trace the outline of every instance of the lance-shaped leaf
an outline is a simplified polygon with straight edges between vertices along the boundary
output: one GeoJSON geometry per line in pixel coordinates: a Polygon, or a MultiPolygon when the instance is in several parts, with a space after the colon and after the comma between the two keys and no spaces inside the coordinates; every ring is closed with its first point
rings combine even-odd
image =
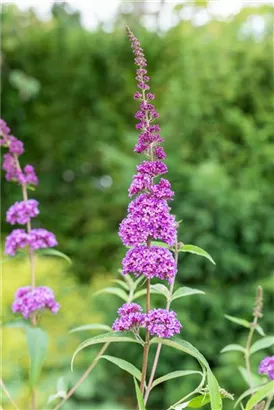
{"type": "Polygon", "coordinates": [[[240,318],[228,315],[224,315],[225,317],[225,318],[234,323],[242,326],[246,328],[250,328],[251,324],[247,320],[240,318]]]}
{"type": "Polygon", "coordinates": [[[207,378],[212,410],[222,410],[222,401],[219,386],[217,381],[211,370],[207,361],[201,353],[193,346],[188,342],[177,338],[167,339],[157,338],[153,338],[150,343],[152,344],[154,343],[166,345],[176,349],[184,352],[196,358],[200,362],[201,366],[206,368],[207,372],[207,378]]]}
{"type": "Polygon", "coordinates": [[[261,388],[262,384],[258,386],[252,386],[254,387],[250,388],[243,393],[237,400],[235,403],[234,407],[238,407],[236,406],[245,398],[252,394],[253,394],[261,388]]]}
{"type": "Polygon", "coordinates": [[[175,378],[182,377],[195,374],[199,374],[199,375],[203,376],[203,373],[199,371],[187,370],[183,371],[175,371],[167,374],[161,377],[156,379],[153,383],[151,389],[158,385],[159,384],[164,382],[175,378]]]}
{"type": "Polygon", "coordinates": [[[261,326],[257,324],[256,328],[255,329],[258,333],[260,335],[264,337],[265,336],[266,336],[264,331],[262,327],[261,326]]]}
{"type": "Polygon", "coordinates": [[[125,281],[118,279],[113,279],[111,282],[117,283],[119,285],[127,291],[129,291],[129,287],[127,283],[125,281]]]}
{"type": "Polygon", "coordinates": [[[271,347],[274,343],[274,338],[273,336],[269,336],[257,341],[252,345],[250,350],[250,354],[252,354],[260,350],[271,347]]]}
{"type": "Polygon", "coordinates": [[[2,323],[2,327],[11,328],[21,328],[32,327],[29,321],[22,319],[17,319],[15,320],[10,321],[2,323]]]}
{"type": "Polygon", "coordinates": [[[160,241],[153,241],[152,240],[151,245],[156,246],[167,248],[169,249],[170,247],[168,244],[160,241]]]}
{"type": "MultiPolygon", "coordinates": [[[[251,372],[251,381],[253,386],[256,386],[262,384],[262,380],[260,376],[251,372]]],[[[242,377],[249,386],[250,381],[249,380],[249,375],[245,367],[239,366],[238,368],[240,372],[242,377]]]]}
{"type": "Polygon", "coordinates": [[[274,392],[274,381],[272,381],[263,386],[251,397],[247,403],[246,408],[245,410],[252,410],[256,404],[257,404],[262,400],[274,392]]]}
{"type": "MultiPolygon", "coordinates": [[[[132,301],[133,300],[139,299],[138,298],[143,296],[146,295],[147,291],[146,289],[142,289],[138,291],[133,295],[132,301]]],[[[150,292],[151,294],[155,294],[158,293],[156,290],[151,287],[150,292]]]]}
{"type": "Polygon", "coordinates": [[[29,376],[30,386],[32,390],[37,383],[41,372],[42,366],[44,362],[46,356],[48,345],[48,335],[41,329],[37,327],[25,327],[30,362],[29,371],[29,376]]]}
{"type": "Polygon", "coordinates": [[[174,408],[177,410],[181,410],[187,408],[200,408],[204,406],[209,403],[210,403],[210,395],[208,394],[204,394],[206,395],[200,395],[195,397],[189,401],[184,403],[182,403],[174,408]]]}
{"type": "Polygon", "coordinates": [[[138,409],[141,410],[146,410],[144,402],[143,396],[140,389],[138,384],[135,378],[134,377],[134,382],[135,386],[136,396],[138,404],[138,409]]]}
{"type": "Polygon", "coordinates": [[[221,351],[221,353],[229,352],[234,351],[239,351],[243,353],[247,352],[246,351],[246,349],[240,345],[236,344],[232,344],[225,346],[221,351]]]}
{"type": "Polygon", "coordinates": [[[110,294],[118,296],[120,298],[126,302],[128,301],[128,296],[125,291],[119,288],[113,287],[109,287],[102,289],[94,293],[93,296],[95,296],[106,293],[106,294],[110,294]]]}
{"type": "Polygon", "coordinates": [[[16,259],[23,258],[25,258],[29,255],[25,252],[21,251],[17,251],[15,256],[8,256],[4,258],[1,259],[0,264],[2,264],[12,261],[16,259]]]}
{"type": "Polygon", "coordinates": [[[165,285],[159,284],[154,284],[156,285],[151,285],[151,290],[156,291],[154,292],[160,294],[164,296],[168,299],[169,297],[169,290],[165,285]]]}
{"type": "Polygon", "coordinates": [[[142,344],[141,341],[137,340],[131,332],[110,332],[90,338],[81,343],[76,349],[73,355],[71,362],[71,369],[73,372],[73,364],[76,356],[80,351],[89,346],[97,344],[116,342],[131,342],[135,343],[142,344]]]}
{"type": "Polygon", "coordinates": [[[59,257],[65,260],[70,264],[72,264],[72,262],[71,260],[65,253],[61,252],[58,250],[50,248],[45,248],[47,249],[41,249],[37,251],[36,251],[38,255],[43,256],[54,256],[59,257]]]}
{"type": "Polygon", "coordinates": [[[134,366],[134,365],[127,361],[123,359],[117,357],[106,355],[104,355],[99,358],[100,359],[104,359],[114,364],[120,368],[126,371],[138,380],[141,381],[142,376],[141,371],[134,366]]]}
{"type": "Polygon", "coordinates": [[[179,248],[179,252],[187,252],[192,253],[197,255],[202,256],[206,258],[211,261],[214,265],[216,265],[215,261],[213,259],[206,251],[199,247],[194,245],[186,244],[188,245],[183,245],[179,248]]]}
{"type": "Polygon", "coordinates": [[[110,326],[103,324],[96,323],[92,324],[89,324],[77,327],[70,330],[69,333],[79,332],[83,331],[92,330],[104,330],[108,331],[108,332],[112,330],[110,326]]]}
{"type": "Polygon", "coordinates": [[[173,295],[171,300],[173,301],[174,300],[183,297],[196,294],[204,294],[206,293],[200,290],[196,289],[195,289],[188,287],[181,287],[175,291],[173,295]]]}

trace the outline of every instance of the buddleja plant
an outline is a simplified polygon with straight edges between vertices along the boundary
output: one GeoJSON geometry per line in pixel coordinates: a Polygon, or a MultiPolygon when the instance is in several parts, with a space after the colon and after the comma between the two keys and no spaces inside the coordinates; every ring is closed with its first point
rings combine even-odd
{"type": "MultiPolygon", "coordinates": [[[[60,306],[55,299],[54,293],[49,287],[43,286],[36,286],[35,254],[57,245],[57,241],[55,235],[45,229],[41,228],[36,229],[32,228],[32,219],[37,217],[39,213],[39,204],[37,200],[28,198],[28,190],[33,190],[38,183],[38,179],[33,166],[26,164],[23,169],[20,163],[20,158],[24,151],[24,147],[22,141],[13,136],[5,121],[0,119],[0,145],[8,150],[4,155],[3,160],[2,167],[5,172],[6,180],[16,183],[21,189],[22,200],[16,202],[7,210],[6,217],[6,221],[12,225],[20,225],[25,228],[15,229],[7,236],[5,244],[5,254],[10,257],[28,255],[29,259],[30,273],[30,284],[17,290],[15,294],[15,299],[12,305],[12,312],[21,314],[24,319],[15,323],[8,323],[9,326],[23,327],[26,332],[30,361],[29,381],[31,409],[36,410],[36,395],[35,391],[47,349],[48,341],[48,336],[39,326],[39,322],[42,314],[45,310],[49,310],[53,313],[57,313],[60,306]],[[23,253],[24,248],[27,252],[23,253]]],[[[9,397],[8,393],[2,380],[1,383],[2,387],[9,397]]],[[[61,255],[62,254],[55,250],[56,254],[61,255]]]]}
{"type": "MultiPolygon", "coordinates": [[[[175,336],[181,332],[182,326],[171,306],[174,300],[190,295],[204,293],[198,290],[185,287],[176,289],[175,284],[179,252],[189,252],[204,256],[214,263],[209,254],[197,246],[185,245],[178,240],[177,231],[179,223],[171,213],[168,203],[174,196],[170,182],[161,176],[169,171],[163,161],[166,155],[162,146],[163,139],[160,135],[160,128],[156,121],[159,115],[152,103],[155,97],[150,91],[149,80],[146,68],[147,62],[139,41],[127,26],[127,33],[133,49],[137,71],[136,79],[139,91],[135,92],[134,97],[140,105],[135,117],[138,121],[136,127],[140,135],[133,151],[146,157],[137,167],[137,171],[129,188],[129,197],[135,197],[129,205],[127,217],[120,224],[119,235],[124,245],[129,248],[122,262],[122,273],[124,280],[115,280],[120,287],[109,288],[99,291],[118,295],[126,302],[118,310],[118,317],[112,325],[112,331],[90,338],[79,345],[72,358],[72,367],[77,354],[83,349],[96,344],[104,344],[95,361],[102,359],[108,360],[133,375],[139,409],[144,410],[152,389],[161,383],[174,378],[196,374],[200,376],[200,382],[196,389],[168,408],[177,410],[189,407],[199,408],[210,402],[212,410],[222,409],[222,397],[230,397],[219,385],[203,355],[190,343],[175,336]],[[194,357],[200,363],[201,371],[176,369],[171,373],[155,378],[161,351],[163,345],[194,357]],[[123,359],[103,354],[110,343],[128,343],[138,343],[143,353],[143,362],[141,370],[123,359]],[[166,299],[164,308],[151,309],[151,296],[156,293],[166,299]],[[148,358],[152,344],[157,346],[152,368],[148,371],[148,358]],[[144,295],[146,299],[145,312],[141,306],[133,301],[144,295]],[[145,289],[138,289],[145,281],[145,289]],[[138,279],[133,280],[132,275],[138,279]]],[[[73,329],[77,331],[96,328],[95,324],[73,329]]]]}
{"type": "Polygon", "coordinates": [[[263,359],[259,366],[258,373],[261,375],[265,375],[267,377],[260,377],[256,374],[252,373],[251,368],[251,356],[260,351],[274,345],[274,336],[266,336],[263,329],[259,324],[259,320],[263,317],[263,289],[258,286],[253,313],[253,319],[250,323],[248,320],[232,316],[226,315],[225,317],[232,322],[245,328],[249,329],[245,345],[234,344],[228,345],[220,352],[222,353],[238,351],[242,353],[244,358],[245,367],[238,367],[241,375],[248,386],[248,388],[238,399],[235,404],[235,407],[240,405],[242,409],[249,410],[269,410],[274,396],[274,356],[268,356],[263,359]],[[261,337],[252,344],[253,338],[256,331],[261,337]],[[242,405],[246,400],[246,406],[242,405]]]}

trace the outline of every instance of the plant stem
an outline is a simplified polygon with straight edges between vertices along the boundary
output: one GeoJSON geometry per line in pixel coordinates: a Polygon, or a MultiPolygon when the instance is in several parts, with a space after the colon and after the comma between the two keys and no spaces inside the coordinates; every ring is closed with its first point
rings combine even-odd
{"type": "MultiPolygon", "coordinates": [[[[150,335],[148,330],[146,330],[146,335],[144,347],[143,356],[142,375],[141,380],[140,389],[143,395],[144,391],[144,388],[146,379],[147,367],[148,360],[149,346],[150,335]]],[[[149,312],[150,308],[150,279],[147,279],[146,284],[147,288],[146,297],[146,312],[149,312]]]]}
{"type": "Polygon", "coordinates": [[[96,356],[94,360],[88,368],[77,382],[69,391],[66,396],[53,410],[58,410],[73,394],[76,390],[83,382],[94,368],[98,362],[98,361],[108,347],[110,343],[105,343],[96,356]]]}
{"type": "Polygon", "coordinates": [[[248,336],[246,345],[245,358],[246,367],[247,371],[248,381],[250,388],[251,389],[253,389],[253,384],[251,371],[250,358],[250,352],[251,344],[254,332],[257,325],[258,319],[257,315],[256,317],[255,315],[254,319],[251,324],[250,330],[248,336]]]}
{"type": "Polygon", "coordinates": [[[274,391],[268,398],[268,399],[264,408],[264,410],[269,410],[271,404],[274,396],[274,391]]]}
{"type": "Polygon", "coordinates": [[[2,379],[0,379],[0,384],[2,388],[3,391],[8,399],[12,405],[16,410],[20,410],[19,409],[14,401],[10,395],[2,379]]]}
{"type": "MultiPolygon", "coordinates": [[[[148,384],[144,398],[144,399],[145,405],[147,401],[149,396],[156,371],[160,355],[162,346],[162,344],[158,344],[151,372],[148,384]]],[[[175,281],[175,276],[170,284],[169,295],[167,302],[166,309],[169,310],[170,308],[172,295],[173,293],[175,281]]],[[[175,249],[175,258],[176,268],[178,265],[178,253],[179,255],[178,246],[178,242],[176,238],[175,249]]]]}

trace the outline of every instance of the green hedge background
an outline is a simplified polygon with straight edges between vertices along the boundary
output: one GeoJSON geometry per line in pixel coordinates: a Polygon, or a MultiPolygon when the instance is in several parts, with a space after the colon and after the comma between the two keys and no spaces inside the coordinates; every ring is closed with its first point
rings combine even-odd
{"type": "MultiPolygon", "coordinates": [[[[273,307],[274,201],[273,77],[273,10],[270,5],[243,9],[228,20],[211,19],[209,23],[198,26],[185,19],[166,32],[158,33],[146,30],[133,14],[129,16],[117,15],[112,31],[107,33],[102,27],[90,32],[80,24],[79,15],[68,10],[64,4],[54,4],[50,21],[41,21],[33,11],[21,12],[13,4],[2,8],[2,116],[12,128],[13,133],[25,142],[26,152],[21,160],[35,165],[41,183],[33,196],[40,201],[40,215],[33,225],[54,231],[59,241],[59,248],[73,259],[73,267],[65,272],[63,264],[56,268],[55,289],[57,297],[63,293],[63,275],[71,278],[78,293],[88,296],[83,317],[76,313],[55,340],[67,340],[67,361],[61,359],[62,352],[53,349],[50,354],[55,355],[51,367],[47,366],[41,388],[53,393],[58,376],[69,373],[69,360],[76,345],[65,332],[73,325],[87,324],[100,312],[110,325],[120,302],[113,296],[101,296],[91,303],[91,291],[106,285],[112,277],[117,277],[124,251],[117,233],[118,225],[125,215],[128,202],[127,190],[139,158],[132,150],[137,138],[134,116],[138,106],[132,97],[135,88],[133,56],[123,26],[126,20],[140,39],[147,56],[152,89],[156,94],[155,102],[161,116],[160,121],[168,155],[169,177],[176,194],[171,210],[183,221],[180,230],[180,240],[206,249],[216,261],[216,268],[204,259],[190,255],[181,257],[177,284],[203,289],[208,295],[182,299],[174,305],[184,326],[182,336],[193,344],[208,358],[222,386],[232,393],[239,394],[245,387],[237,368],[243,362],[238,353],[219,354],[222,347],[233,342],[244,342],[245,331],[225,320],[224,313],[250,319],[256,287],[261,283],[265,292],[264,328],[268,334],[271,330],[271,311],[273,307]]],[[[82,390],[63,409],[134,409],[134,394],[131,377],[108,363],[101,363],[82,390]]],[[[180,379],[160,386],[151,393],[150,410],[164,410],[197,383],[195,379],[180,379]]],[[[188,366],[193,367],[192,360],[164,348],[158,374],[188,366]]],[[[16,185],[6,183],[2,180],[2,231],[5,235],[11,229],[4,221],[4,211],[19,197],[16,185]]],[[[141,356],[133,345],[127,351],[116,346],[110,348],[110,354],[119,355],[141,366],[141,356]]],[[[8,377],[7,386],[16,393],[27,373],[16,372],[8,377]]],[[[59,316],[48,319],[48,331],[54,334],[60,320],[59,316]]],[[[84,352],[77,371],[87,368],[91,352],[84,352]]],[[[21,331],[13,328],[4,338],[7,344],[21,331]]],[[[8,306],[12,299],[11,294],[6,300],[3,311],[12,319],[8,306]]],[[[3,268],[4,281],[12,273],[8,263],[3,268]]],[[[263,353],[254,356],[254,372],[263,353]]],[[[225,409],[231,409],[233,404],[225,402],[225,409]]],[[[21,261],[14,275],[20,275],[21,261]]],[[[16,363],[15,354],[8,359],[16,363]]],[[[75,308],[72,303],[70,317],[75,308]]]]}

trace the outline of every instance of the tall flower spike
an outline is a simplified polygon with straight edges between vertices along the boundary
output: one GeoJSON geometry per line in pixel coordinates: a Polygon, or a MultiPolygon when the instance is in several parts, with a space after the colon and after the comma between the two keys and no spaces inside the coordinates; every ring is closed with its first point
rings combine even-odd
{"type": "Polygon", "coordinates": [[[173,256],[169,251],[158,246],[150,246],[151,240],[160,240],[171,246],[176,242],[177,228],[174,216],[170,214],[170,209],[167,201],[171,200],[174,194],[169,181],[161,177],[157,184],[156,178],[168,172],[166,164],[161,160],[165,158],[164,149],[159,145],[164,141],[160,134],[160,127],[155,122],[159,115],[151,101],[155,99],[155,95],[149,92],[149,79],[146,68],[147,62],[139,41],[127,26],[127,33],[132,45],[136,65],[138,66],[136,74],[137,85],[139,89],[134,95],[134,99],[139,101],[139,108],[134,117],[139,121],[136,128],[140,130],[138,142],[134,150],[138,153],[143,153],[148,158],[138,165],[129,190],[129,197],[137,195],[135,199],[128,205],[128,215],[120,224],[119,234],[124,245],[133,247],[127,254],[123,261],[123,274],[133,273],[137,276],[143,274],[148,278],[156,277],[163,280],[171,281],[176,273],[176,266],[173,256]]]}

